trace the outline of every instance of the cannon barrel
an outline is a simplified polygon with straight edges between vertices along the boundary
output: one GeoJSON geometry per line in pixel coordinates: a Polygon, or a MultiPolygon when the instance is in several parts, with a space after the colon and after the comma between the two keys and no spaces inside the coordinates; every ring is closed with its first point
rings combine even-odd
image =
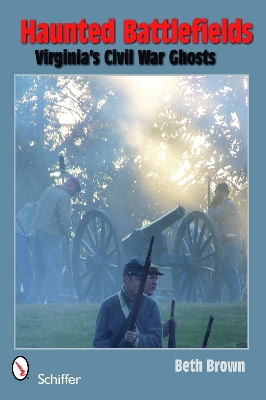
{"type": "Polygon", "coordinates": [[[185,216],[185,209],[179,205],[178,207],[156,220],[149,224],[139,229],[136,229],[122,240],[123,244],[124,252],[127,258],[135,257],[135,256],[144,258],[143,257],[146,250],[151,237],[154,236],[153,256],[153,260],[158,259],[162,254],[165,247],[162,238],[162,232],[176,222],[185,216]]]}
{"type": "Polygon", "coordinates": [[[180,206],[166,214],[160,218],[151,223],[150,224],[139,229],[137,230],[141,233],[143,233],[149,237],[157,234],[160,233],[169,227],[174,223],[179,220],[185,216],[185,209],[181,206],[180,206]]]}

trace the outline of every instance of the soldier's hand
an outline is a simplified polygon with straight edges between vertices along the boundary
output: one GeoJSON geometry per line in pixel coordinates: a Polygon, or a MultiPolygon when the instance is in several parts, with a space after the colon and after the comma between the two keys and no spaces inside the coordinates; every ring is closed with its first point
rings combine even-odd
{"type": "Polygon", "coordinates": [[[217,207],[222,203],[223,199],[223,198],[222,194],[215,194],[215,195],[210,205],[212,207],[217,207]]]}
{"type": "Polygon", "coordinates": [[[136,341],[139,335],[138,332],[134,331],[127,331],[125,334],[125,340],[132,344],[134,344],[136,341]]]}
{"type": "Polygon", "coordinates": [[[171,319],[167,320],[167,321],[163,323],[163,337],[167,337],[169,334],[171,324],[174,323],[175,329],[176,331],[177,325],[176,321],[175,321],[171,319]]]}

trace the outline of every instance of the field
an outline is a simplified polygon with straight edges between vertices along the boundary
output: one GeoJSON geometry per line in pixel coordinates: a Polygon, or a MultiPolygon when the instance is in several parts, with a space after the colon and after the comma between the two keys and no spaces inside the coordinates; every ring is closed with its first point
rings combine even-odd
{"type": "MultiPolygon", "coordinates": [[[[28,305],[21,304],[16,306],[15,315],[15,348],[19,349],[26,348],[47,348],[86,349],[92,347],[92,343],[96,319],[99,308],[99,304],[94,304],[28,305]]],[[[177,303],[175,310],[175,319],[177,323],[176,340],[176,348],[196,348],[202,345],[209,318],[212,315],[214,319],[208,344],[208,348],[226,348],[243,347],[243,342],[248,342],[248,327],[247,302],[240,302],[233,304],[219,303],[211,304],[189,303],[177,303]]],[[[170,317],[170,301],[168,302],[159,302],[163,322],[170,317]]],[[[164,347],[167,348],[167,337],[164,340],[164,347]]]]}

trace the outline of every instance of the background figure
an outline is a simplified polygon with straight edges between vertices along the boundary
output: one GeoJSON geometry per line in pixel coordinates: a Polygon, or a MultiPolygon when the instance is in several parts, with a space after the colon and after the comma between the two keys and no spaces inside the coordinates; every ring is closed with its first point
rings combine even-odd
{"type": "Polygon", "coordinates": [[[45,290],[47,294],[47,303],[60,303],[60,293],[62,281],[62,252],[61,239],[64,235],[68,239],[70,235],[71,215],[71,197],[81,190],[78,178],[70,176],[64,184],[62,185],[48,187],[41,195],[36,213],[32,225],[35,229],[33,252],[33,256],[34,274],[30,294],[28,299],[28,303],[37,303],[42,290],[43,283],[45,278],[45,290]]]}
{"type": "MultiPolygon", "coordinates": [[[[65,236],[63,236],[60,241],[61,243],[61,270],[62,278],[61,293],[61,297],[66,293],[63,293],[70,290],[72,275],[70,278],[69,275],[70,271],[67,268],[67,262],[69,262],[68,258],[67,249],[67,242],[72,243],[72,239],[67,240],[65,236]]],[[[46,276],[43,282],[41,294],[39,295],[38,302],[42,304],[46,304],[47,302],[47,297],[49,285],[49,278],[48,280],[46,276]]]]}
{"type": "Polygon", "coordinates": [[[16,218],[16,278],[16,303],[21,303],[25,302],[30,292],[30,288],[32,280],[33,275],[32,268],[32,251],[31,247],[33,238],[34,230],[31,226],[37,208],[38,202],[33,204],[33,200],[29,200],[21,210],[17,213],[16,218]]]}
{"type": "Polygon", "coordinates": [[[63,296],[70,301],[77,299],[77,295],[75,289],[73,280],[72,267],[72,259],[73,245],[73,241],[71,238],[67,240],[64,236],[62,239],[62,253],[63,251],[62,258],[62,296],[63,296]]]}
{"type": "MultiPolygon", "coordinates": [[[[144,293],[148,296],[152,296],[156,290],[157,286],[158,277],[163,275],[165,274],[161,273],[158,266],[154,264],[151,264],[149,271],[149,275],[148,275],[144,289],[144,293]]],[[[167,337],[169,335],[170,325],[173,321],[170,319],[162,323],[163,329],[163,338],[167,337]]],[[[176,330],[177,324],[174,320],[175,328],[176,330]]]]}
{"type": "Polygon", "coordinates": [[[241,234],[241,225],[240,214],[236,205],[229,197],[229,186],[225,183],[220,183],[215,190],[215,195],[209,207],[208,212],[216,222],[221,238],[222,243],[223,265],[223,272],[229,295],[229,302],[241,300],[241,295],[240,284],[238,274],[238,265],[242,247],[241,234]]]}

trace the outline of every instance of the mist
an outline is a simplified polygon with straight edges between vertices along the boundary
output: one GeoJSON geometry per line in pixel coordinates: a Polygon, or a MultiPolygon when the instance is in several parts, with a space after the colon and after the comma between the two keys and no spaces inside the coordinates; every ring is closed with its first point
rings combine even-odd
{"type": "Polygon", "coordinates": [[[81,216],[91,208],[102,208],[108,211],[117,224],[123,236],[138,227],[161,216],[181,204],[187,212],[207,209],[207,177],[211,176],[211,190],[221,181],[231,182],[231,197],[240,205],[244,229],[247,233],[247,143],[248,139],[247,122],[247,78],[241,75],[232,77],[223,75],[197,76],[148,76],[126,76],[36,77],[16,77],[16,207],[21,208],[30,196],[37,201],[43,190],[51,184],[60,184],[61,179],[58,166],[58,153],[63,150],[68,172],[79,176],[82,184],[82,193],[73,203],[73,212],[77,223],[81,216]]]}

